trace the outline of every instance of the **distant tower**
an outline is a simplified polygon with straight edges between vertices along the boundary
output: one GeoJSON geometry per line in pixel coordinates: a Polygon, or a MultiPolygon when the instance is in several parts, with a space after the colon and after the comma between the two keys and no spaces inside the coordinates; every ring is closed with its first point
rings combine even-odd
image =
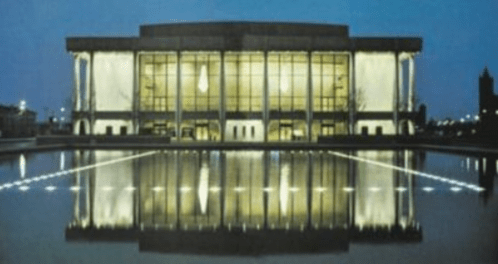
{"type": "Polygon", "coordinates": [[[498,130],[498,96],[494,95],[493,83],[493,79],[490,75],[486,67],[479,79],[479,112],[480,120],[478,125],[480,137],[487,140],[497,140],[496,133],[498,130]]]}
{"type": "Polygon", "coordinates": [[[483,70],[483,74],[479,78],[479,114],[482,116],[486,114],[495,114],[496,107],[495,100],[495,96],[493,90],[493,79],[490,75],[488,71],[487,67],[483,70]]]}

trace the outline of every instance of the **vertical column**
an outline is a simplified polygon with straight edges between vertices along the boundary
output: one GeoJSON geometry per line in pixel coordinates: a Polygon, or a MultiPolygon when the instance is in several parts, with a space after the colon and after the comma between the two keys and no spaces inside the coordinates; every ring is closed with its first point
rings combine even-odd
{"type": "Polygon", "coordinates": [[[313,110],[313,97],[312,76],[312,55],[311,51],[308,51],[307,56],[308,54],[308,69],[307,90],[307,121],[307,132],[308,142],[312,142],[312,132],[313,110]]]}
{"type": "MultiPolygon", "coordinates": [[[[408,224],[413,226],[414,222],[414,207],[413,186],[413,176],[410,172],[410,174],[407,173],[408,187],[408,204],[409,208],[408,213],[408,224]]],[[[408,150],[405,150],[405,169],[410,169],[408,161],[408,155],[412,153],[411,161],[412,159],[412,164],[413,162],[414,157],[413,156],[413,152],[409,152],[408,150]]]]}
{"type": "Polygon", "coordinates": [[[133,60],[134,69],[133,76],[133,129],[135,134],[139,133],[139,117],[140,97],[139,90],[140,72],[139,67],[140,65],[138,52],[134,51],[133,60]]]}
{"type": "Polygon", "coordinates": [[[78,54],[74,55],[74,77],[73,75],[74,81],[74,111],[80,111],[81,109],[80,90],[80,58],[78,54]]]}
{"type": "Polygon", "coordinates": [[[89,65],[89,83],[88,81],[89,88],[89,92],[86,97],[89,97],[89,109],[90,115],[89,130],[91,135],[94,135],[95,114],[96,102],[95,92],[94,77],[93,71],[94,69],[94,53],[95,52],[91,51],[87,65],[89,65]]]}
{"type": "Polygon", "coordinates": [[[353,51],[351,52],[350,61],[350,65],[349,69],[350,75],[349,96],[349,104],[348,108],[349,112],[349,134],[354,136],[355,132],[355,125],[356,119],[355,121],[356,107],[356,97],[355,76],[355,52],[353,51]]]}
{"type": "MultiPolygon", "coordinates": [[[[74,194],[74,212],[73,221],[79,225],[81,224],[80,219],[81,221],[80,214],[80,198],[81,196],[79,192],[75,191],[74,194]]],[[[75,152],[74,158],[73,161],[74,168],[78,168],[81,166],[80,163],[81,158],[78,152],[75,152]]],[[[79,188],[80,186],[81,173],[79,170],[76,174],[75,181],[75,186],[79,188]]]]}
{"type": "Polygon", "coordinates": [[[308,230],[310,230],[312,226],[312,198],[313,194],[312,191],[313,163],[313,158],[312,153],[308,152],[308,169],[307,190],[307,224],[308,230]]]}
{"type": "Polygon", "coordinates": [[[266,50],[264,53],[264,74],[263,95],[263,100],[264,112],[263,116],[264,122],[264,142],[268,142],[268,136],[269,114],[269,102],[268,81],[268,53],[266,50]]]}
{"type": "Polygon", "coordinates": [[[224,59],[225,52],[221,50],[220,75],[220,109],[220,141],[223,142],[225,141],[226,117],[226,105],[225,90],[225,86],[224,59]]]}
{"type": "Polygon", "coordinates": [[[224,229],[225,221],[225,202],[226,182],[226,155],[224,150],[220,150],[220,227],[224,229]]]}
{"type": "MultiPolygon", "coordinates": [[[[91,168],[88,173],[89,181],[88,180],[89,185],[87,189],[88,194],[89,198],[89,226],[92,227],[94,226],[94,212],[95,192],[95,186],[96,168],[91,168]]],[[[94,164],[95,162],[95,153],[93,150],[89,155],[89,164],[94,164]]]]}
{"type": "Polygon", "coordinates": [[[400,103],[399,96],[399,53],[397,50],[395,53],[395,70],[394,74],[395,78],[395,82],[394,89],[395,89],[394,94],[394,99],[393,116],[393,120],[395,128],[395,135],[399,135],[399,101],[400,103]]]}
{"type": "MultiPolygon", "coordinates": [[[[415,110],[415,70],[414,59],[414,55],[412,54],[409,59],[409,68],[408,99],[408,112],[412,115],[415,110]]],[[[410,135],[413,135],[415,131],[414,130],[414,123],[412,119],[410,119],[409,124],[409,131],[410,135]]]]}
{"type": "Polygon", "coordinates": [[[181,56],[180,51],[177,51],[177,79],[176,100],[176,111],[175,115],[176,125],[176,131],[177,141],[181,141],[181,113],[182,109],[181,90],[181,56]]]}
{"type": "Polygon", "coordinates": [[[140,211],[140,197],[141,193],[140,176],[140,159],[135,159],[132,164],[133,164],[133,186],[135,191],[133,194],[133,203],[134,207],[133,212],[134,215],[133,220],[133,226],[137,228],[140,224],[141,218],[140,211]]]}
{"type": "Polygon", "coordinates": [[[85,88],[85,97],[83,102],[82,100],[82,111],[88,111],[90,106],[90,99],[89,95],[91,87],[90,82],[91,82],[90,77],[91,79],[90,68],[92,64],[92,58],[90,55],[87,61],[86,65],[85,88]]]}
{"type": "MultiPolygon", "coordinates": [[[[355,176],[356,178],[355,169],[355,161],[349,158],[348,163],[348,177],[349,187],[350,189],[355,191],[349,191],[348,194],[348,204],[349,202],[348,211],[348,221],[349,219],[348,223],[350,228],[354,228],[355,224],[355,194],[356,190],[354,190],[355,186],[355,176]]],[[[350,152],[350,154],[354,154],[352,153],[350,152]]]]}
{"type": "MultiPolygon", "coordinates": [[[[400,186],[400,172],[396,170],[397,171],[393,171],[394,183],[395,184],[394,193],[395,202],[394,205],[395,209],[395,213],[394,226],[398,227],[400,222],[400,213],[401,215],[400,208],[400,198],[401,192],[397,191],[397,190],[400,186]]],[[[400,152],[398,151],[394,151],[393,162],[396,166],[399,166],[400,152]]]]}
{"type": "Polygon", "coordinates": [[[406,105],[405,96],[403,76],[403,59],[400,59],[398,62],[398,77],[399,83],[398,81],[399,100],[399,109],[402,111],[400,112],[405,112],[406,110],[406,105]]]}
{"type": "Polygon", "coordinates": [[[264,162],[263,166],[264,172],[264,192],[263,196],[264,216],[264,229],[267,230],[268,228],[268,224],[269,196],[269,187],[270,189],[269,182],[269,172],[270,160],[269,162],[270,156],[270,152],[268,151],[264,151],[264,156],[263,154],[264,162]]]}

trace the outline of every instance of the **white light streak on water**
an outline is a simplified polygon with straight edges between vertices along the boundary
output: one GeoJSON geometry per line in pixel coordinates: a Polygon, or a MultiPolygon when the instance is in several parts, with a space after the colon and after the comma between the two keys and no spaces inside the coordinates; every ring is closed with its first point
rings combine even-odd
{"type": "Polygon", "coordinates": [[[55,177],[74,173],[76,172],[88,170],[94,168],[113,164],[129,160],[136,159],[141,157],[148,156],[158,153],[160,151],[151,151],[149,152],[143,153],[135,155],[125,157],[112,160],[93,164],[77,168],[74,168],[69,170],[61,171],[49,174],[46,174],[31,178],[13,182],[8,182],[0,185],[0,190],[11,187],[14,185],[18,185],[18,186],[36,181],[44,180],[55,177]]]}
{"type": "Polygon", "coordinates": [[[396,166],[390,164],[372,160],[366,159],[359,157],[331,151],[329,152],[337,156],[350,159],[367,163],[403,172],[430,179],[455,185],[474,191],[479,192],[483,190],[480,186],[473,184],[451,179],[449,178],[436,175],[414,170],[408,169],[402,167],[396,166]]]}

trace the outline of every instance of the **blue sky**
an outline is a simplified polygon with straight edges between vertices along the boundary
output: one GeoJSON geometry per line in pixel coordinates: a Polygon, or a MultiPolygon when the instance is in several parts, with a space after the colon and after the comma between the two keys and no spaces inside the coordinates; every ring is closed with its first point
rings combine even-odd
{"type": "Polygon", "coordinates": [[[498,51],[496,47],[498,22],[498,0],[458,1],[441,0],[425,1],[406,1],[394,0],[382,1],[364,0],[342,1],[279,0],[257,1],[201,1],[197,0],[173,1],[144,0],[112,1],[91,0],[87,1],[49,1],[31,0],[25,1],[3,0],[0,4],[0,104],[15,104],[22,98],[26,99],[29,107],[39,113],[39,118],[45,118],[45,111],[58,109],[71,97],[72,81],[72,63],[70,55],[65,51],[65,36],[129,36],[138,35],[139,25],[151,23],[169,23],[178,20],[194,21],[201,20],[273,20],[337,23],[350,25],[350,35],[361,36],[419,36],[423,38],[423,50],[416,60],[417,77],[416,82],[419,100],[428,105],[429,115],[441,118],[448,117],[459,118],[468,113],[477,113],[478,76],[486,65],[492,75],[498,77],[498,51]]]}

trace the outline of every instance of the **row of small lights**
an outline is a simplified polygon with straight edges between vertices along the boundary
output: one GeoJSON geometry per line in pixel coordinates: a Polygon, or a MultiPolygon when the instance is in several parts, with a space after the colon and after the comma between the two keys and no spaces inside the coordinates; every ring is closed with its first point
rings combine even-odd
{"type": "MultiPolygon", "coordinates": [[[[461,181],[453,180],[448,178],[426,173],[404,168],[385,163],[366,159],[359,157],[336,152],[329,151],[329,153],[342,157],[376,165],[423,177],[458,186],[453,187],[455,188],[464,187],[477,192],[482,192],[484,188],[473,184],[469,184],[461,181]]],[[[8,189],[14,186],[21,186],[20,188],[28,190],[30,188],[26,184],[61,176],[101,166],[112,164],[123,161],[155,154],[159,151],[151,151],[144,153],[130,156],[113,160],[68,170],[40,176],[4,184],[0,186],[0,191],[4,189],[8,189]]],[[[291,192],[297,191],[297,188],[289,188],[291,192]]],[[[242,189],[236,189],[241,187],[236,187],[235,191],[242,191],[242,189]]]]}
{"type": "MultiPolygon", "coordinates": [[[[47,192],[52,192],[58,189],[66,189],[64,188],[59,188],[55,186],[51,185],[44,188],[47,192]]],[[[165,187],[157,186],[150,189],[155,192],[165,191],[167,189],[165,187]]],[[[371,192],[378,192],[383,189],[379,187],[370,187],[366,189],[371,192]]],[[[459,192],[464,189],[460,187],[454,186],[449,188],[452,192],[459,192]]],[[[73,186],[68,189],[73,192],[79,192],[83,187],[73,186]]],[[[23,192],[27,191],[32,188],[25,185],[21,185],[18,189],[23,192]]],[[[100,188],[103,191],[107,191],[107,192],[115,190],[117,188],[107,186],[100,188]]],[[[349,193],[354,192],[356,188],[348,187],[343,187],[342,190],[349,193]]],[[[437,190],[433,187],[426,187],[420,188],[426,192],[431,192],[437,190]]],[[[221,187],[210,187],[209,190],[216,193],[221,191],[221,187]]],[[[313,189],[320,193],[324,192],[328,189],[324,187],[318,187],[313,189]]],[[[136,190],[136,187],[131,186],[123,188],[123,190],[132,192],[136,190]]],[[[190,187],[181,187],[179,192],[188,192],[193,189],[190,187]]],[[[234,190],[236,192],[242,192],[247,190],[247,188],[241,187],[235,187],[234,190]]],[[[404,192],[408,190],[407,188],[403,187],[399,187],[394,189],[398,192],[404,192]]],[[[289,191],[294,193],[300,191],[300,188],[294,187],[290,187],[289,191]]],[[[275,189],[267,187],[262,189],[265,192],[271,192],[275,189]]],[[[482,187],[480,191],[485,191],[482,187]]],[[[9,186],[9,188],[13,186],[9,186]]]]}
{"type": "Polygon", "coordinates": [[[149,152],[143,153],[107,161],[72,169],[43,175],[22,180],[20,180],[0,185],[0,191],[4,189],[8,189],[14,186],[19,186],[28,191],[29,187],[25,185],[31,183],[49,179],[82,171],[91,169],[97,167],[108,165],[124,161],[151,155],[156,153],[159,151],[151,151],[149,152]]]}
{"type": "Polygon", "coordinates": [[[468,183],[461,181],[455,180],[445,177],[443,177],[423,172],[413,170],[397,166],[392,165],[387,163],[380,162],[362,158],[361,157],[344,154],[343,153],[328,151],[337,156],[355,160],[391,169],[403,172],[417,176],[434,180],[453,185],[457,185],[454,187],[461,187],[469,189],[473,191],[480,192],[486,190],[478,185],[468,183]]]}

